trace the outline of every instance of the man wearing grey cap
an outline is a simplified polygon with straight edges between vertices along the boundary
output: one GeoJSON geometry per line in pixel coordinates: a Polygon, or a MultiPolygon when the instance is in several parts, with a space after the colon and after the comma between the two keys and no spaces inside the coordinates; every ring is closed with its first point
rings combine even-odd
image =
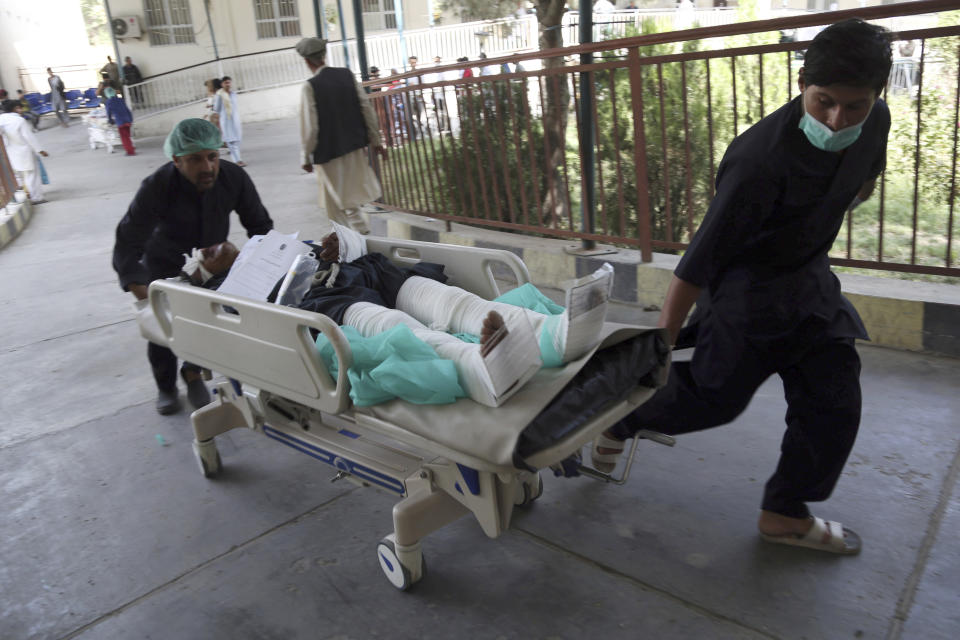
{"type": "Polygon", "coordinates": [[[364,234],[369,232],[359,207],[380,197],[381,192],[379,181],[370,167],[364,150],[368,145],[385,158],[386,150],[382,144],[376,115],[365,93],[349,69],[325,66],[326,41],[318,38],[303,38],[296,46],[297,52],[302,56],[313,75],[302,87],[299,117],[302,143],[301,166],[307,172],[316,172],[320,188],[320,201],[329,219],[364,234]]]}

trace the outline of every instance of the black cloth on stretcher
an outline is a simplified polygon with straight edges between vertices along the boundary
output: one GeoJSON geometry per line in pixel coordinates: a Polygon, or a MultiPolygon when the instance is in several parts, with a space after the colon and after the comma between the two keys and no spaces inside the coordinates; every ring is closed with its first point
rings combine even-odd
{"type": "Polygon", "coordinates": [[[554,445],[582,426],[610,405],[624,398],[626,394],[638,386],[656,387],[658,371],[667,363],[670,350],[659,332],[646,332],[619,343],[597,351],[571,381],[553,399],[521,433],[514,456],[514,465],[525,469],[524,459],[554,445]]]}
{"type": "MultiPolygon", "coordinates": [[[[358,302],[368,302],[395,309],[397,293],[404,282],[413,275],[432,279],[442,283],[447,281],[443,265],[425,262],[419,262],[409,267],[398,267],[382,254],[372,253],[364,255],[349,263],[341,264],[333,287],[329,288],[319,284],[312,287],[298,306],[302,309],[324,314],[340,325],[348,306],[358,302]]],[[[332,263],[321,262],[318,272],[329,269],[332,263]]]]}

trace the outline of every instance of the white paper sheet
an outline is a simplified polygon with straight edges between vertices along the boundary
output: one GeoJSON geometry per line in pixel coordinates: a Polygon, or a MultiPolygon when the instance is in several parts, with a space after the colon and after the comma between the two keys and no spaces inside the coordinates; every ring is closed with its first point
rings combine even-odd
{"type": "Polygon", "coordinates": [[[265,301],[278,281],[283,278],[298,255],[308,253],[311,249],[297,238],[299,233],[283,234],[271,229],[265,236],[254,236],[244,245],[229,272],[227,277],[218,289],[219,292],[265,301]]]}

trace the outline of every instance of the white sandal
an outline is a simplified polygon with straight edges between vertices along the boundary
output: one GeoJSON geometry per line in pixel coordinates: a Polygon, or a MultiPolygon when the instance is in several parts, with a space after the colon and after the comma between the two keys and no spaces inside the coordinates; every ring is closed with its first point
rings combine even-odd
{"type": "Polygon", "coordinates": [[[614,439],[608,437],[601,433],[595,440],[591,452],[591,462],[593,467],[598,471],[608,474],[613,472],[622,454],[625,447],[624,441],[614,439]],[[615,453],[599,453],[598,448],[615,450],[615,453]]]}
{"type": "Polygon", "coordinates": [[[845,555],[854,555],[860,552],[862,545],[861,539],[856,533],[837,522],[827,521],[817,517],[812,517],[813,523],[809,531],[805,534],[795,534],[773,535],[761,533],[761,538],[768,542],[796,546],[845,555]]]}

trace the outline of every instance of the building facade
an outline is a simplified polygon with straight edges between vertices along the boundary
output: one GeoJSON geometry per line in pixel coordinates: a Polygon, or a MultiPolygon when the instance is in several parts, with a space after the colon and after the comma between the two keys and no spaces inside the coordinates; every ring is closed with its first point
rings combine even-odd
{"type": "MultiPolygon", "coordinates": [[[[130,56],[145,76],[149,77],[220,58],[290,48],[302,37],[323,35],[332,40],[341,40],[340,16],[337,11],[338,4],[342,5],[344,26],[348,39],[355,37],[352,0],[272,0],[108,0],[112,17],[134,27],[118,38],[119,57],[130,56]]],[[[436,0],[361,0],[365,33],[372,36],[386,32],[395,32],[401,25],[407,29],[425,28],[433,23],[436,0]]]]}

